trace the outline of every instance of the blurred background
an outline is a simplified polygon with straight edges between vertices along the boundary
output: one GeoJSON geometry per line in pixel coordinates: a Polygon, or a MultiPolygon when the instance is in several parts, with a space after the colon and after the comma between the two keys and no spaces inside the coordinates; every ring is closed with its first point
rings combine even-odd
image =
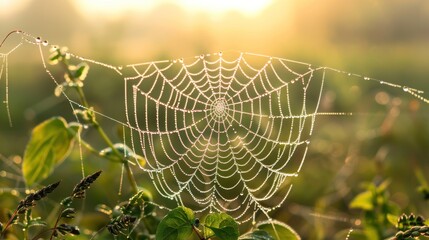
{"type": "MultiPolygon", "coordinates": [[[[331,0],[236,0],[199,1],[195,0],[124,0],[120,1],[86,0],[19,0],[0,0],[0,38],[17,29],[39,36],[53,44],[68,47],[72,53],[112,65],[123,65],[154,60],[172,59],[228,50],[246,51],[296,60],[322,66],[328,66],[429,92],[429,2],[424,0],[369,0],[353,1],[331,0]]],[[[416,190],[421,183],[416,176],[416,170],[429,176],[429,109],[427,104],[397,89],[376,83],[370,83],[330,73],[322,103],[323,111],[357,113],[347,117],[325,116],[319,117],[303,170],[283,208],[272,216],[286,222],[305,238],[328,239],[344,229],[362,227],[353,225],[354,220],[362,217],[359,211],[349,209],[348,205],[353,197],[363,190],[362,182],[379,182],[390,178],[390,198],[405,212],[417,212],[429,218],[428,204],[416,190]]],[[[3,157],[1,167],[15,176],[11,181],[16,183],[16,189],[25,189],[18,172],[5,163],[8,159],[18,166],[32,127],[50,116],[61,115],[74,120],[66,100],[53,96],[55,85],[43,69],[37,47],[26,44],[9,56],[9,101],[13,127],[9,127],[7,112],[4,105],[0,105],[0,153],[3,157]]],[[[122,80],[110,70],[92,65],[85,87],[90,101],[96,104],[95,109],[124,122],[122,80]]],[[[85,163],[89,169],[104,169],[112,173],[105,177],[104,183],[117,183],[119,189],[120,166],[85,158],[85,163]]],[[[57,169],[53,178],[75,171],[76,179],[80,178],[79,156],[75,154],[76,161],[67,161],[57,169]]],[[[89,207],[100,202],[116,204],[121,196],[115,196],[107,200],[102,188],[94,187],[89,207]]],[[[100,119],[113,137],[116,132],[116,124],[106,119],[100,119]]],[[[10,47],[19,43],[19,36],[10,38],[0,52],[7,52],[10,47]]],[[[5,100],[6,84],[3,76],[0,85],[0,98],[5,100]]],[[[102,146],[97,137],[88,132],[88,139],[93,141],[95,146],[102,146]]],[[[0,184],[6,190],[11,184],[2,180],[0,184]]],[[[2,191],[3,196],[9,195],[10,191],[2,191]]]]}

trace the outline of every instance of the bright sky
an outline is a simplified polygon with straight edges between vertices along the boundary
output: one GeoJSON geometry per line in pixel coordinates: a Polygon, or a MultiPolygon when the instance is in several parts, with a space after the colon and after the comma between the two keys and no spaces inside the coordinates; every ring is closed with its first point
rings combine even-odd
{"type": "MultiPolygon", "coordinates": [[[[97,13],[109,18],[119,17],[127,12],[131,10],[138,11],[147,11],[159,5],[166,3],[171,3],[180,6],[189,11],[202,11],[214,14],[222,13],[233,10],[240,12],[246,15],[255,15],[259,13],[272,3],[273,0],[73,0],[72,2],[76,5],[77,9],[84,14],[92,15],[97,13]]],[[[22,0],[18,1],[14,0],[0,0],[0,14],[5,15],[13,15],[28,3],[31,0],[22,0]]]]}
{"type": "Polygon", "coordinates": [[[85,13],[91,13],[98,12],[103,13],[112,17],[117,17],[129,10],[141,10],[139,11],[149,10],[158,5],[165,3],[173,3],[178,5],[187,10],[194,11],[204,11],[217,14],[232,10],[235,10],[247,15],[257,14],[270,4],[273,0],[143,0],[145,1],[139,0],[75,0],[76,5],[80,6],[79,9],[85,13]]]}
{"type": "Polygon", "coordinates": [[[30,0],[23,0],[19,1],[13,0],[0,0],[0,14],[5,15],[11,15],[13,14],[21,8],[25,6],[29,1],[30,0]]]}

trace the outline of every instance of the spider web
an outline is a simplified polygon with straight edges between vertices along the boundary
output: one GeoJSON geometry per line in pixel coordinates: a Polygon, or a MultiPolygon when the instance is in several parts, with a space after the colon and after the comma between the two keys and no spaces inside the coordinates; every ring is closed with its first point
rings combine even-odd
{"type": "Polygon", "coordinates": [[[197,211],[215,211],[226,212],[239,220],[249,220],[255,210],[259,210],[267,214],[284,202],[291,188],[290,179],[298,176],[305,158],[323,88],[325,68],[312,69],[310,65],[276,58],[255,55],[248,53],[218,53],[210,55],[203,55],[191,58],[131,65],[127,66],[135,72],[135,76],[125,78],[126,96],[130,96],[126,104],[128,125],[137,130],[138,143],[147,162],[143,169],[148,172],[160,194],[170,199],[174,198],[197,211]],[[308,97],[317,101],[307,101],[308,97]]]}
{"type": "MultiPolygon", "coordinates": [[[[221,52],[188,58],[135,64],[119,67],[70,54],[70,57],[111,69],[124,78],[124,96],[126,123],[97,113],[127,127],[131,132],[130,140],[133,150],[146,158],[146,165],[140,166],[151,178],[154,186],[161,196],[176,201],[178,205],[185,205],[197,212],[226,212],[241,222],[255,221],[256,212],[261,212],[270,219],[270,212],[282,206],[291,190],[293,179],[297,177],[304,163],[317,115],[345,115],[345,113],[326,113],[318,111],[324,87],[325,77],[328,71],[377,82],[400,89],[427,103],[419,90],[327,67],[314,67],[309,64],[286,59],[241,52],[221,52]]],[[[38,45],[44,67],[55,83],[59,83],[45,65],[42,47],[53,47],[46,42],[22,32],[18,32],[22,40],[9,52],[0,54],[1,61],[0,78],[6,81],[6,96],[4,102],[10,119],[8,100],[8,55],[25,42],[38,45]]],[[[72,100],[63,92],[72,109],[84,107],[72,100]]]]}

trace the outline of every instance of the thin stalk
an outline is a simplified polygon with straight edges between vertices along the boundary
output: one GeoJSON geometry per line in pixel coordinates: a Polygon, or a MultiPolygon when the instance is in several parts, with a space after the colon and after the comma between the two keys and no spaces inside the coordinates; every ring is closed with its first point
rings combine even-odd
{"type": "Polygon", "coordinates": [[[81,139],[79,141],[82,146],[84,147],[91,153],[98,157],[104,158],[113,162],[119,163],[123,163],[123,161],[116,158],[106,158],[106,156],[102,155],[99,150],[98,150],[94,148],[88,143],[85,141],[81,139]]]}
{"type": "Polygon", "coordinates": [[[127,175],[127,177],[129,181],[134,192],[135,193],[139,192],[138,191],[138,187],[136,182],[132,171],[127,160],[124,157],[114,146],[112,142],[102,128],[94,118],[93,123],[94,127],[99,133],[106,143],[112,150],[112,151],[115,155],[121,159],[123,159],[122,164],[123,162],[127,175]]]}
{"type": "Polygon", "coordinates": [[[16,209],[8,221],[0,235],[0,238],[3,237],[4,234],[9,227],[12,223],[18,212],[18,209],[16,209]]]}
{"type": "Polygon", "coordinates": [[[76,88],[76,89],[83,105],[86,107],[89,107],[89,105],[87,101],[83,91],[82,89],[83,88],[79,86],[77,87],[76,88]]]}
{"type": "Polygon", "coordinates": [[[46,233],[50,231],[53,231],[54,233],[55,229],[56,228],[50,228],[48,229],[47,229],[38,233],[37,235],[32,238],[32,240],[36,240],[40,239],[41,236],[46,233]]]}
{"type": "MultiPolygon", "coordinates": [[[[80,100],[84,107],[89,108],[89,106],[88,101],[87,101],[84,93],[82,89],[82,87],[78,86],[75,88],[79,96],[80,100]]],[[[63,66],[69,78],[74,82],[76,82],[74,77],[68,66],[69,65],[67,60],[63,60],[62,62],[62,66],[63,66]]]]}
{"type": "Polygon", "coordinates": [[[197,235],[200,240],[206,240],[202,235],[201,237],[199,230],[193,225],[192,224],[193,230],[197,235]]]}
{"type": "MultiPolygon", "coordinates": [[[[138,187],[131,168],[128,162],[124,157],[114,146],[112,142],[103,129],[96,120],[94,115],[92,115],[90,119],[91,122],[101,137],[105,142],[112,150],[112,151],[118,158],[122,160],[122,165],[123,163],[127,174],[127,177],[130,183],[134,193],[138,193],[138,187]]],[[[75,87],[75,88],[79,96],[81,102],[83,106],[87,109],[91,108],[90,107],[87,100],[86,99],[84,92],[81,86],[80,86],[75,87]]],[[[69,77],[74,83],[76,81],[75,80],[68,66],[68,62],[65,60],[62,62],[69,77]]],[[[91,146],[90,151],[95,151],[91,146]]]]}
{"type": "Polygon", "coordinates": [[[64,207],[62,204],[59,210],[59,213],[57,217],[56,221],[53,228],[52,228],[53,230],[50,237],[50,240],[52,240],[54,236],[55,230],[56,229],[57,229],[58,224],[61,218],[61,214],[64,208],[64,207]]]}

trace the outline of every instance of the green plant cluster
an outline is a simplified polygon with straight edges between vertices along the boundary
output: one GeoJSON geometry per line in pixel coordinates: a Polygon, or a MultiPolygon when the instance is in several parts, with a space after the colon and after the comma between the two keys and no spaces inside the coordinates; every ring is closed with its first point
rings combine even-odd
{"type": "Polygon", "coordinates": [[[37,202],[45,198],[60,185],[60,181],[49,185],[33,193],[28,194],[25,199],[21,200],[17,208],[11,215],[8,221],[3,228],[2,226],[0,238],[4,237],[8,239],[15,235],[14,233],[7,230],[14,225],[19,227],[24,234],[24,239],[37,239],[41,238],[48,239],[46,238],[53,239],[61,236],[70,235],[80,235],[80,231],[78,226],[72,225],[66,222],[61,222],[62,220],[75,218],[76,210],[71,206],[74,199],[81,199],[85,198],[85,192],[101,173],[101,171],[99,171],[82,179],[74,188],[70,196],[63,199],[60,203],[61,207],[53,227],[48,228],[48,223],[39,217],[33,217],[31,209],[35,206],[37,202]],[[28,234],[30,228],[34,228],[36,227],[43,228],[30,238],[28,234]]]}
{"type": "MultiPolygon", "coordinates": [[[[51,118],[34,127],[23,157],[22,174],[27,187],[32,187],[51,176],[57,166],[64,162],[77,142],[91,153],[103,159],[123,165],[132,192],[130,198],[112,207],[100,203],[95,209],[106,217],[105,225],[94,231],[81,231],[77,222],[72,222],[78,213],[72,205],[75,199],[84,199],[88,189],[101,174],[101,170],[81,179],[68,196],[58,203],[57,217],[50,221],[46,221],[40,217],[34,217],[32,209],[40,201],[44,199],[59,186],[61,182],[56,182],[27,195],[9,215],[9,219],[5,224],[1,224],[1,238],[12,239],[36,239],[43,238],[56,239],[75,235],[79,239],[95,238],[132,239],[180,240],[194,239],[205,240],[213,239],[232,240],[238,239],[247,240],[266,240],[301,239],[297,232],[286,224],[275,220],[269,220],[256,223],[248,233],[240,233],[239,223],[226,213],[212,212],[198,219],[192,209],[182,206],[170,210],[162,219],[156,214],[158,205],[154,204],[151,192],[137,184],[130,165],[137,160],[141,166],[145,164],[145,160],[124,143],[113,143],[97,120],[94,110],[87,100],[83,91],[89,70],[88,64],[84,62],[72,64],[66,48],[54,47],[49,58],[50,64],[62,66],[64,73],[64,82],[58,83],[53,95],[60,96],[67,91],[74,91],[82,108],[74,110],[75,115],[79,118],[79,122],[69,122],[61,116],[51,118]],[[106,146],[99,151],[90,143],[85,141],[82,132],[87,127],[94,128],[106,146]],[[39,230],[29,233],[30,228],[39,230]],[[84,234],[88,238],[81,238],[84,234]]],[[[356,209],[362,213],[362,224],[346,237],[352,239],[382,239],[389,238],[398,240],[429,236],[428,223],[421,216],[416,217],[412,214],[399,216],[401,210],[391,199],[388,191],[389,181],[385,181],[379,184],[370,184],[350,202],[349,208],[356,209]]],[[[421,192],[428,198],[427,184],[422,184],[421,192]]]]}
{"type": "MultiPolygon", "coordinates": [[[[79,118],[79,122],[67,122],[64,118],[59,116],[48,119],[34,127],[23,157],[22,172],[26,185],[30,187],[41,182],[53,174],[54,169],[67,158],[76,142],[97,156],[106,160],[122,164],[126,172],[133,194],[128,200],[112,207],[100,203],[95,210],[105,215],[107,219],[106,224],[96,231],[89,234],[90,239],[112,237],[116,239],[132,239],[185,240],[194,238],[202,240],[216,239],[229,240],[241,239],[252,240],[300,239],[299,235],[289,226],[277,221],[269,221],[256,224],[253,230],[240,236],[239,225],[232,217],[224,213],[213,212],[203,217],[201,223],[192,210],[183,206],[170,210],[164,218],[159,218],[155,213],[157,205],[153,203],[152,194],[147,190],[138,186],[131,169],[130,162],[138,160],[141,166],[145,164],[145,159],[133,152],[131,148],[122,143],[113,143],[97,120],[92,107],[87,101],[83,90],[85,80],[89,71],[89,66],[84,62],[76,64],[70,63],[70,56],[67,52],[67,48],[53,47],[48,62],[53,65],[60,65],[64,70],[64,81],[58,84],[54,92],[54,96],[60,96],[67,91],[74,91],[83,109],[75,109],[75,115],[79,118]],[[99,151],[83,139],[82,133],[83,128],[94,127],[107,146],[99,151]]],[[[77,224],[71,223],[78,213],[72,203],[77,199],[85,199],[86,191],[101,174],[101,170],[90,175],[83,178],[73,189],[70,195],[59,202],[57,217],[52,222],[53,228],[40,217],[33,217],[31,209],[42,199],[57,188],[60,182],[49,185],[29,195],[20,202],[16,210],[10,215],[10,219],[2,229],[1,238],[14,238],[35,239],[44,238],[55,239],[73,235],[82,237],[82,232],[77,224]],[[28,228],[40,228],[35,234],[30,234],[28,228]],[[21,234],[17,229],[10,226],[21,226],[21,234]]]]}
{"type": "Polygon", "coordinates": [[[421,236],[425,237],[429,237],[429,228],[425,220],[422,216],[417,216],[417,217],[413,214],[408,215],[404,214],[402,216],[398,218],[397,225],[398,232],[397,232],[395,236],[396,240],[400,240],[416,238],[421,236]]]}

